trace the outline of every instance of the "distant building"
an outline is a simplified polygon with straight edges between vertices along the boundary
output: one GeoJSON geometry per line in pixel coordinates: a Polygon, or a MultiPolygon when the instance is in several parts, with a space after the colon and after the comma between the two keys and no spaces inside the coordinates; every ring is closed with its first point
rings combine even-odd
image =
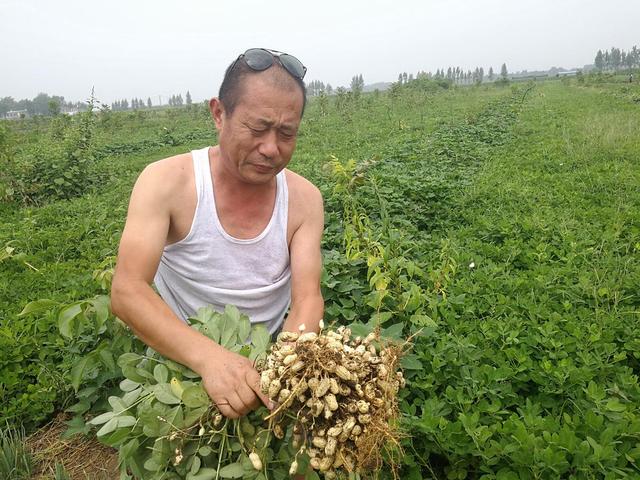
{"type": "Polygon", "coordinates": [[[13,110],[9,111],[5,114],[4,118],[10,120],[16,120],[27,117],[29,112],[25,109],[22,110],[13,110]]]}
{"type": "Polygon", "coordinates": [[[573,76],[577,75],[579,71],[580,70],[571,70],[569,71],[561,71],[556,73],[556,76],[560,77],[573,76]]]}
{"type": "Polygon", "coordinates": [[[61,109],[61,113],[64,114],[72,116],[78,114],[79,112],[80,111],[76,108],[74,107],[68,108],[70,107],[64,107],[61,109]]]}

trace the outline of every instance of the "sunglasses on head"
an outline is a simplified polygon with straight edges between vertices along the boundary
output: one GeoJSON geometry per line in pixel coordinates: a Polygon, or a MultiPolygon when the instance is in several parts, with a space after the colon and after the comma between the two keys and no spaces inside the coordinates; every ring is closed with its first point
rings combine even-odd
{"type": "Polygon", "coordinates": [[[286,69],[289,74],[300,80],[304,78],[307,69],[297,58],[289,54],[273,50],[261,48],[251,48],[246,51],[235,60],[243,60],[253,71],[261,71],[266,70],[272,66],[276,60],[286,69]]]}

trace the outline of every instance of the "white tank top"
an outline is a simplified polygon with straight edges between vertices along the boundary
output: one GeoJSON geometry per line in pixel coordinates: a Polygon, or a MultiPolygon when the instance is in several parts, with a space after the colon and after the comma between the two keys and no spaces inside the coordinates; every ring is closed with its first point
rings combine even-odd
{"type": "Polygon", "coordinates": [[[252,323],[264,323],[271,334],[279,329],[290,303],[291,291],[290,259],[287,240],[288,192],[284,170],[276,175],[277,185],[274,209],[269,223],[259,235],[251,239],[238,239],[228,234],[221,224],[217,214],[207,148],[192,151],[197,197],[197,203],[190,231],[185,238],[164,248],[154,280],[158,292],[176,315],[185,321],[202,306],[211,305],[215,310],[223,311],[226,304],[233,304],[250,317],[252,323]]]}

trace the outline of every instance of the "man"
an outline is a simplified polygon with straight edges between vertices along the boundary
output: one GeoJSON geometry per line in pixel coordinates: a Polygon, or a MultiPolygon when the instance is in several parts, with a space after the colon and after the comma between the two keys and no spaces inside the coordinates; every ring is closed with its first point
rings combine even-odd
{"type": "Polygon", "coordinates": [[[306,70],[295,57],[264,49],[249,49],[227,69],[219,96],[210,101],[210,109],[220,139],[217,146],[164,159],[146,167],[135,184],[120,245],[111,298],[113,312],[130,326],[137,336],[159,353],[185,365],[201,375],[206,390],[223,415],[235,419],[258,407],[261,402],[271,408],[269,400],[260,390],[258,373],[248,359],[223,348],[187,325],[186,318],[206,303],[220,309],[227,303],[235,304],[255,322],[263,322],[273,333],[280,329],[296,332],[303,324],[308,331],[316,330],[324,312],[320,288],[321,261],[320,242],[323,229],[323,206],[320,191],[302,177],[286,169],[295,148],[297,133],[305,103],[305,88],[302,79],[306,70]],[[161,297],[149,286],[154,280],[161,297]],[[290,301],[289,315],[283,319],[290,301]]]}

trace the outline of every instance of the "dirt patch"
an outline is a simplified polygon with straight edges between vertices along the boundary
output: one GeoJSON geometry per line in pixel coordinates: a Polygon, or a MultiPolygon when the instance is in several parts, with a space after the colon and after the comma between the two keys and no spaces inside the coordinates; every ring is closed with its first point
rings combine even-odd
{"type": "Polygon", "coordinates": [[[55,419],[28,437],[25,444],[34,457],[35,462],[33,480],[53,479],[56,464],[61,464],[71,480],[115,480],[119,479],[117,450],[99,443],[95,437],[88,437],[79,434],[69,438],[61,438],[67,427],[64,422],[69,418],[65,415],[60,413],[55,419]]]}

